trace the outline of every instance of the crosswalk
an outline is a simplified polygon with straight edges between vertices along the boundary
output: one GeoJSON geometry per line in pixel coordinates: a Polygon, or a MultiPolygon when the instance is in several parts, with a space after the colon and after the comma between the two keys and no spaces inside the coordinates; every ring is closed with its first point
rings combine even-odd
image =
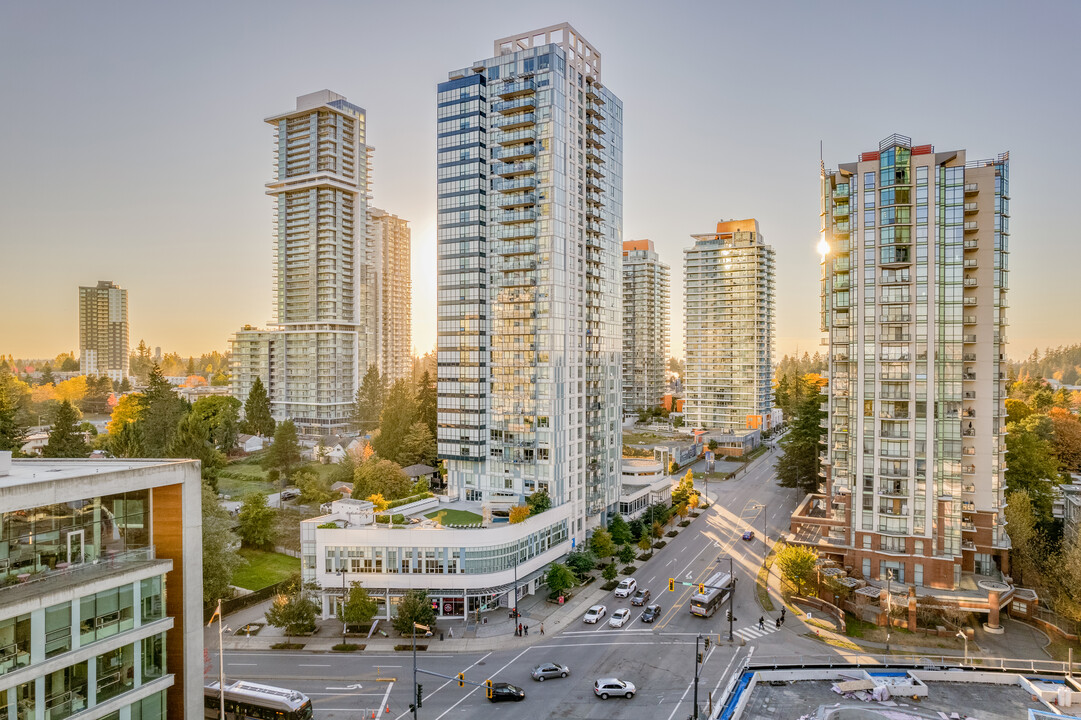
{"type": "Polygon", "coordinates": [[[756,640],[762,638],[771,633],[775,632],[780,629],[772,622],[767,622],[762,630],[757,624],[741,628],[734,630],[734,634],[741,637],[746,641],[756,640]]]}

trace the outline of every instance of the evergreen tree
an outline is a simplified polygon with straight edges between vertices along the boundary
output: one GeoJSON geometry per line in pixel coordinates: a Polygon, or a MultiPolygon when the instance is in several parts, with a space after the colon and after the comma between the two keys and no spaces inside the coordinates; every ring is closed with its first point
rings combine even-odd
{"type": "Polygon", "coordinates": [[[132,388],[128,377],[124,376],[121,380],[119,384],[118,391],[122,393],[131,392],[132,388]]]}
{"type": "Polygon", "coordinates": [[[78,426],[80,418],[78,410],[69,401],[65,400],[56,406],[51,420],[52,424],[48,441],[43,450],[43,456],[50,458],[86,458],[90,452],[90,448],[78,426]]]}
{"type": "Polygon", "coordinates": [[[261,380],[258,376],[253,383],[244,406],[245,416],[242,427],[250,434],[260,435],[268,437],[275,435],[275,422],[272,416],[270,402],[266,389],[261,380]]]}
{"type": "Polygon", "coordinates": [[[388,393],[380,418],[379,433],[373,436],[372,443],[375,450],[382,458],[397,461],[401,454],[405,439],[412,427],[416,417],[417,408],[412,390],[404,380],[399,379],[392,386],[388,393]]]}
{"type": "Polygon", "coordinates": [[[609,523],[608,528],[613,542],[618,545],[627,545],[631,540],[631,534],[629,525],[619,514],[615,514],[609,523]]]}
{"type": "Polygon", "coordinates": [[[403,440],[396,463],[404,467],[416,464],[434,465],[436,461],[436,442],[425,423],[418,421],[411,426],[408,433],[403,440]]]}
{"type": "Polygon", "coordinates": [[[820,386],[815,375],[807,375],[792,383],[793,415],[785,418],[792,430],[779,442],[784,452],[777,462],[777,476],[781,487],[797,488],[807,493],[815,492],[818,488],[819,453],[821,432],[820,422],[824,414],[821,408],[820,386]]]}
{"type": "Polygon", "coordinates": [[[1053,485],[1060,481],[1059,468],[1050,439],[1053,427],[1048,417],[1043,415],[1030,415],[1019,422],[1007,424],[1006,448],[1006,469],[1004,476],[1008,493],[1026,490],[1038,523],[1046,529],[1052,523],[1053,485]]]}
{"type": "Polygon", "coordinates": [[[274,510],[267,505],[267,496],[261,493],[252,493],[244,499],[238,515],[238,533],[245,546],[255,548],[266,548],[272,546],[274,539],[274,510]]]}
{"type": "Polygon", "coordinates": [[[278,425],[274,433],[274,440],[269,453],[269,461],[272,467],[279,470],[282,477],[287,477],[290,473],[291,469],[301,461],[300,449],[295,425],[292,421],[287,419],[278,425]]]}
{"type": "Polygon", "coordinates": [[[375,429],[379,424],[386,394],[385,380],[381,377],[376,365],[370,365],[366,372],[355,399],[353,414],[353,423],[357,430],[365,433],[375,429]]]}
{"type": "Polygon", "coordinates": [[[180,422],[177,430],[172,437],[168,451],[168,456],[174,458],[184,458],[201,460],[201,476],[216,492],[217,488],[217,472],[224,464],[224,460],[221,455],[210,442],[210,436],[206,426],[194,413],[189,413],[180,422]]]}
{"type": "Polygon", "coordinates": [[[227,454],[236,447],[238,438],[240,420],[239,415],[242,404],[236,397],[219,395],[200,398],[192,405],[192,414],[205,424],[211,439],[220,452],[227,454]]]}
{"type": "Polygon", "coordinates": [[[54,383],[55,381],[52,368],[50,363],[46,362],[43,368],[42,367],[39,385],[44,385],[54,383]]]}
{"type": "Polygon", "coordinates": [[[171,384],[166,380],[157,364],[153,364],[148,375],[148,384],[144,396],[145,409],[140,420],[144,449],[149,457],[167,457],[170,446],[182,418],[188,412],[187,403],[177,395],[171,384]]]}
{"type": "MultiPolygon", "coordinates": [[[[0,450],[6,450],[18,454],[25,441],[27,426],[20,421],[20,405],[18,397],[14,390],[13,379],[10,375],[0,372],[0,450]]],[[[0,364],[0,368],[7,368],[6,364],[0,364]]]]}
{"type": "Polygon", "coordinates": [[[202,532],[203,594],[204,604],[229,596],[233,574],[245,561],[236,550],[239,544],[238,538],[232,530],[233,519],[219,502],[216,493],[204,482],[202,492],[202,532]]]}
{"type": "Polygon", "coordinates": [[[437,392],[432,378],[429,372],[425,370],[418,381],[416,391],[417,419],[427,425],[429,432],[433,438],[437,437],[437,392]]]}
{"type": "Polygon", "coordinates": [[[108,435],[108,444],[109,450],[116,458],[137,458],[146,457],[142,441],[142,437],[138,422],[126,422],[121,424],[118,430],[108,435]]]}
{"type": "Polygon", "coordinates": [[[197,373],[193,357],[189,356],[187,363],[186,370],[186,375],[190,376],[198,374],[197,373]]]}

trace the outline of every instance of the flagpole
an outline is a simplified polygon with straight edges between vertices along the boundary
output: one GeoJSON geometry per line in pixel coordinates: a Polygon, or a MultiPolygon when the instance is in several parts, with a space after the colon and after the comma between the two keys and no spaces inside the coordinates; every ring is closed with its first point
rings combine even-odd
{"type": "Polygon", "coordinates": [[[224,682],[224,668],[223,651],[222,630],[221,599],[219,599],[216,613],[218,617],[219,651],[219,686],[220,720],[226,720],[225,709],[224,682]]]}

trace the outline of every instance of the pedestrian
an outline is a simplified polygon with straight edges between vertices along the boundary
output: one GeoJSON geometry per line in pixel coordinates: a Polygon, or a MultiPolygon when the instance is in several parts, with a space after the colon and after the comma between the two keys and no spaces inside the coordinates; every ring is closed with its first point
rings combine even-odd
{"type": "Polygon", "coordinates": [[[453,639],[454,635],[452,626],[449,630],[449,637],[453,639]]]}
{"type": "Polygon", "coordinates": [[[786,613],[786,609],[783,605],[782,607],[781,614],[781,618],[783,624],[785,617],[786,613]]]}
{"type": "Polygon", "coordinates": [[[524,628],[524,632],[525,636],[528,636],[528,625],[525,625],[524,628]]]}
{"type": "Polygon", "coordinates": [[[776,618],[775,623],[776,628],[780,628],[782,624],[782,621],[780,617],[776,618]]]}
{"type": "Polygon", "coordinates": [[[764,616],[760,616],[759,621],[758,619],[759,628],[760,630],[764,630],[764,616]]]}
{"type": "Polygon", "coordinates": [[[540,634],[543,635],[544,635],[544,626],[543,621],[540,625],[540,634]]]}
{"type": "Polygon", "coordinates": [[[517,625],[517,634],[518,636],[522,636],[523,628],[522,622],[517,625]]]}

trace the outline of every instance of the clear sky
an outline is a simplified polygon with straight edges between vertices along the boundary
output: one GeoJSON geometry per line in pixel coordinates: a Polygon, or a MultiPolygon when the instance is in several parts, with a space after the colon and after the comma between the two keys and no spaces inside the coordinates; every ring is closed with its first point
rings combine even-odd
{"type": "Polygon", "coordinates": [[[128,289],[132,339],[188,355],[228,347],[229,335],[245,323],[265,324],[271,313],[272,200],[262,192],[272,173],[272,129],[262,118],[294,107],[295,96],[328,87],[368,110],[368,141],[375,146],[374,204],[412,221],[414,346],[421,352],[434,346],[435,87],[450,71],[491,56],[493,39],[567,20],[603,54],[603,80],[625,105],[624,237],[652,239],[673,270],[672,352],[682,355],[682,249],[721,219],[758,217],[765,240],[777,248],[777,336],[779,353],[818,348],[818,142],[823,141],[827,168],[849,161],[895,131],[940,150],[967,149],[971,160],[1011,152],[1010,356],[1026,356],[1033,348],[1081,341],[1077,178],[1070,158],[1080,157],[1081,2],[1022,3],[993,1],[888,3],[615,1],[473,4],[450,2],[102,2],[5,2],[0,9],[0,353],[45,357],[77,346],[77,287],[108,278],[128,289]]]}

